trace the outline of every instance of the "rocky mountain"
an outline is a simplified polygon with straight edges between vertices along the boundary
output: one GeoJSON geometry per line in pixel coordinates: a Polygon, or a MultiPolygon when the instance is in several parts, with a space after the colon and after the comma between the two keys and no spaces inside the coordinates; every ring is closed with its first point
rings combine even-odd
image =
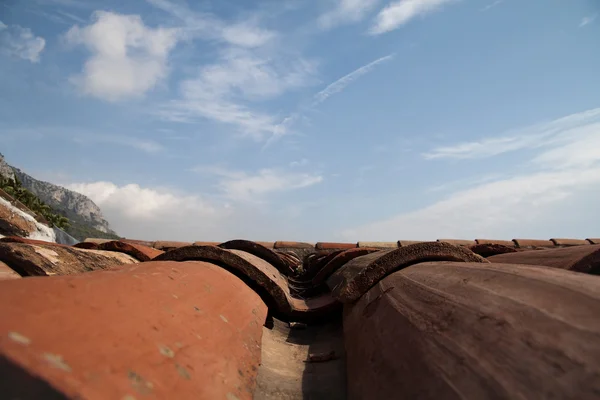
{"type": "Polygon", "coordinates": [[[38,180],[25,173],[19,169],[8,165],[0,154],[0,174],[10,179],[17,178],[21,183],[22,187],[28,190],[53,209],[57,213],[69,219],[69,226],[66,230],[67,233],[80,240],[90,237],[119,238],[115,232],[111,230],[108,221],[105,220],[100,209],[94,202],[84,195],[72,191],[60,186],[47,182],[38,180]]]}

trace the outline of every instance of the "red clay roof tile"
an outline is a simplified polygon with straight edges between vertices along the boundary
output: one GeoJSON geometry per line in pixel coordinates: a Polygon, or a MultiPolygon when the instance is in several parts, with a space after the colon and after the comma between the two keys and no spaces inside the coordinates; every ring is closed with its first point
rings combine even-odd
{"type": "Polygon", "coordinates": [[[455,261],[488,263],[487,260],[462,247],[439,242],[426,242],[391,250],[383,250],[356,258],[347,263],[328,278],[327,283],[332,292],[333,297],[344,303],[356,301],[371,287],[390,273],[417,263],[434,260],[445,261],[455,261]]]}
{"type": "Polygon", "coordinates": [[[404,247],[420,243],[424,243],[424,241],[418,241],[404,240],[400,240],[396,243],[398,243],[398,247],[404,247]]]}
{"type": "Polygon", "coordinates": [[[22,276],[43,276],[56,274],[61,275],[72,274],[107,268],[115,265],[137,263],[137,260],[126,254],[111,252],[79,249],[74,247],[51,245],[33,245],[21,243],[0,243],[0,260],[9,265],[22,276]]]}
{"type": "Polygon", "coordinates": [[[350,249],[337,254],[319,269],[312,280],[312,285],[320,285],[326,282],[327,279],[336,271],[347,263],[355,258],[380,251],[382,249],[370,248],[357,248],[355,249],[350,249]]]}
{"type": "Polygon", "coordinates": [[[438,239],[437,241],[451,244],[455,245],[468,246],[472,246],[476,244],[477,243],[473,240],[466,240],[448,239],[438,239]]]}
{"type": "Polygon", "coordinates": [[[346,305],[344,315],[344,338],[346,351],[348,396],[359,399],[446,399],[466,397],[477,399],[494,398],[514,398],[516,393],[525,398],[553,398],[592,399],[599,392],[600,358],[600,292],[598,282],[584,275],[546,268],[519,265],[440,262],[426,262],[392,273],[372,288],[354,305],[346,305]]]}
{"type": "Polygon", "coordinates": [[[513,239],[513,241],[517,247],[521,248],[532,247],[532,248],[539,247],[549,247],[551,248],[555,246],[553,242],[549,240],[545,240],[523,239],[513,239]]]}
{"type": "Polygon", "coordinates": [[[32,239],[15,236],[8,236],[0,239],[0,243],[4,242],[5,243],[18,243],[38,245],[50,246],[54,246],[71,247],[69,246],[53,242],[32,239]]]}
{"type": "Polygon", "coordinates": [[[154,247],[154,241],[139,240],[123,238],[124,239],[120,239],[121,242],[140,245],[150,247],[154,247]]]}
{"type": "MultiPolygon", "coordinates": [[[[112,241],[112,239],[96,238],[87,238],[83,241],[86,243],[94,243],[99,244],[107,242],[112,241]]],[[[130,240],[128,239],[121,239],[124,240],[130,240]]]]}
{"type": "Polygon", "coordinates": [[[81,242],[74,245],[73,246],[73,247],[83,249],[97,250],[99,248],[99,244],[98,243],[88,242],[81,242]]]}
{"type": "Polygon", "coordinates": [[[588,245],[584,246],[574,246],[570,247],[531,251],[519,252],[492,256],[487,259],[493,263],[506,263],[536,265],[544,266],[594,274],[600,274],[600,245],[588,245]]]}
{"type": "Polygon", "coordinates": [[[314,245],[309,243],[300,242],[284,241],[277,241],[273,244],[275,249],[288,248],[293,248],[310,249],[314,249],[314,245]]]}
{"type": "Polygon", "coordinates": [[[356,247],[363,248],[397,248],[398,246],[398,242],[358,242],[356,247]]]}
{"type": "Polygon", "coordinates": [[[161,250],[166,251],[192,245],[194,244],[191,242],[168,241],[155,241],[153,245],[154,248],[157,249],[161,250]]]}
{"type": "Polygon", "coordinates": [[[587,241],[591,244],[600,244],[600,238],[587,238],[586,241],[587,241]]]}
{"type": "Polygon", "coordinates": [[[318,242],[315,246],[316,250],[331,250],[348,249],[355,248],[357,247],[356,243],[346,243],[324,242],[318,242]]]}
{"type": "Polygon", "coordinates": [[[276,268],[281,273],[289,277],[294,272],[293,265],[289,264],[287,259],[283,259],[276,253],[272,250],[265,247],[255,242],[244,240],[232,240],[218,245],[220,248],[232,250],[240,250],[251,254],[267,262],[276,268]]]}
{"type": "Polygon", "coordinates": [[[5,263],[1,261],[0,262],[0,280],[8,280],[21,278],[21,275],[20,275],[5,263]]]}
{"type": "Polygon", "coordinates": [[[156,249],[146,246],[134,243],[130,243],[119,241],[113,241],[109,242],[103,243],[98,246],[98,250],[112,251],[124,253],[129,255],[142,262],[149,261],[164,253],[164,251],[156,249]]]}
{"type": "Polygon", "coordinates": [[[216,246],[220,244],[220,242],[209,242],[201,241],[197,241],[193,243],[193,245],[204,246],[208,246],[213,245],[211,246],[216,246]]]}
{"type": "Polygon", "coordinates": [[[274,249],[274,242],[256,241],[255,241],[256,243],[261,245],[265,247],[270,249],[274,249]]]}
{"type": "Polygon", "coordinates": [[[498,244],[476,244],[468,247],[471,251],[483,257],[488,257],[499,254],[514,253],[518,251],[514,246],[510,247],[498,244]]]}
{"type": "Polygon", "coordinates": [[[515,247],[515,243],[511,240],[501,240],[481,239],[475,239],[476,244],[497,244],[509,247],[515,247]]]}
{"type": "Polygon", "coordinates": [[[14,378],[0,384],[20,399],[37,381],[49,384],[35,398],[67,398],[112,399],[154,398],[251,399],[259,366],[262,329],[267,310],[260,297],[232,274],[212,264],[196,261],[183,264],[172,262],[148,262],[109,271],[99,271],[65,277],[37,278],[0,282],[0,353],[4,357],[3,374],[14,378]]]}
{"type": "Polygon", "coordinates": [[[587,245],[591,244],[587,241],[582,239],[571,239],[551,238],[553,239],[549,239],[557,246],[570,246],[583,245],[587,245]]]}

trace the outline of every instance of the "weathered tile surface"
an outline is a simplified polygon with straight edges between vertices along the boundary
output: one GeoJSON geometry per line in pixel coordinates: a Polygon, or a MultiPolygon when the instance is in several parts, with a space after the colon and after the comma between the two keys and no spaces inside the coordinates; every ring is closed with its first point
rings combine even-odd
{"type": "Polygon", "coordinates": [[[76,275],[47,278],[33,278],[0,282],[0,353],[5,359],[1,366],[4,379],[0,379],[0,390],[11,398],[24,398],[22,394],[40,382],[49,384],[36,398],[129,399],[252,399],[259,364],[262,329],[267,310],[259,296],[233,275],[217,266],[201,262],[147,262],[108,271],[99,271],[76,275]]]}
{"type": "Polygon", "coordinates": [[[344,334],[347,356],[348,399],[540,399],[544,398],[581,399],[596,399],[600,390],[600,318],[600,293],[598,282],[585,275],[562,270],[522,265],[439,262],[428,262],[415,265],[389,275],[373,287],[354,305],[345,305],[344,334]]]}

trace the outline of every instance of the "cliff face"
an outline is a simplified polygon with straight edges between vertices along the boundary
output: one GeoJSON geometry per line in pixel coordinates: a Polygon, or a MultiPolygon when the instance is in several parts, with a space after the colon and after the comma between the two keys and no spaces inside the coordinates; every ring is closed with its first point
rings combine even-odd
{"type": "Polygon", "coordinates": [[[42,201],[53,209],[55,213],[59,214],[69,219],[69,226],[65,231],[77,239],[82,240],[88,237],[118,238],[115,232],[111,230],[109,223],[105,220],[99,207],[91,200],[87,197],[81,194],[48,182],[37,180],[19,169],[11,166],[5,162],[4,158],[0,153],[0,175],[9,179],[18,179],[23,187],[32,193],[42,201]]]}
{"type": "Polygon", "coordinates": [[[37,180],[18,169],[14,168],[15,175],[21,182],[22,186],[30,191],[47,204],[70,220],[87,223],[93,228],[105,233],[114,233],[110,228],[109,223],[105,220],[99,207],[91,200],[83,195],[53,184],[46,182],[37,180]]]}
{"type": "Polygon", "coordinates": [[[12,167],[6,163],[2,154],[0,154],[0,176],[2,176],[8,179],[14,179],[14,173],[12,167]]]}

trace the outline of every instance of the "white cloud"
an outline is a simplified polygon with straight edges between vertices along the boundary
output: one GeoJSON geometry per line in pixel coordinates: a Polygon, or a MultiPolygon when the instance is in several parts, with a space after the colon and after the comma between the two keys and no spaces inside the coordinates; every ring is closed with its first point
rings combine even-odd
{"type": "Polygon", "coordinates": [[[219,19],[213,15],[208,13],[203,13],[192,10],[183,3],[178,3],[165,0],[147,0],[148,3],[162,10],[178,20],[182,24],[181,29],[184,35],[191,37],[199,37],[207,39],[214,39],[222,41],[235,46],[253,48],[263,46],[277,37],[276,32],[259,27],[250,17],[244,21],[228,23],[219,19]]]}
{"type": "MultiPolygon", "coordinates": [[[[348,240],[398,240],[402,239],[421,240],[434,240],[440,238],[474,239],[478,237],[508,239],[521,236],[533,230],[544,231],[540,227],[548,220],[552,220],[556,208],[583,190],[600,185],[600,167],[584,169],[574,169],[557,172],[544,172],[524,175],[485,184],[466,190],[455,193],[446,199],[424,208],[343,232],[343,236],[348,240]]],[[[539,237],[548,239],[553,235],[565,235],[567,230],[573,230],[576,224],[586,223],[588,232],[592,231],[591,227],[597,226],[600,221],[598,214],[592,213],[579,220],[565,221],[562,232],[551,232],[539,237]]],[[[576,237],[583,236],[585,232],[580,232],[576,237]]]]}
{"type": "Polygon", "coordinates": [[[483,7],[481,10],[483,12],[487,11],[503,3],[505,1],[503,0],[495,0],[495,1],[483,7]]]}
{"type": "MultiPolygon", "coordinates": [[[[111,182],[93,182],[91,183],[73,183],[64,186],[90,197],[102,210],[105,217],[116,232],[124,237],[149,240],[216,241],[223,241],[242,238],[252,240],[308,240],[298,229],[295,223],[302,216],[289,210],[297,209],[301,213],[306,204],[287,203],[282,206],[270,205],[266,211],[260,204],[245,201],[236,203],[226,199],[208,201],[204,196],[183,193],[167,188],[159,188],[143,187],[137,184],[117,185],[111,182]]],[[[234,171],[227,175],[238,177],[242,175],[234,171]]],[[[270,184],[271,188],[281,186],[281,184],[270,184]]]]}
{"type": "Polygon", "coordinates": [[[214,214],[218,211],[198,196],[181,195],[173,193],[165,189],[144,188],[136,184],[128,184],[120,187],[113,183],[100,181],[92,183],[75,183],[64,186],[67,188],[90,197],[105,213],[110,214],[117,212],[128,219],[137,220],[157,219],[162,218],[165,214],[173,216],[177,214],[186,214],[192,212],[208,216],[214,214]]]}
{"type": "Polygon", "coordinates": [[[214,206],[198,195],[184,194],[164,188],[146,188],[136,184],[130,184],[119,186],[113,183],[101,181],[90,183],[75,183],[63,185],[67,188],[86,195],[101,208],[105,217],[110,223],[112,228],[121,235],[132,238],[155,240],[159,239],[168,240],[200,240],[207,235],[212,235],[217,239],[227,233],[220,229],[220,224],[228,218],[232,211],[223,206],[214,206]]]}
{"type": "Polygon", "coordinates": [[[460,143],[455,145],[438,147],[424,154],[425,159],[440,159],[444,158],[463,159],[472,159],[485,158],[517,150],[544,147],[554,144],[558,141],[564,141],[573,133],[569,130],[592,124],[600,120],[600,108],[574,114],[546,123],[534,125],[526,128],[508,132],[497,137],[484,138],[476,141],[460,143]]]}
{"type": "Polygon", "coordinates": [[[314,97],[313,107],[323,102],[332,95],[343,91],[348,85],[362,76],[370,72],[373,68],[379,64],[392,59],[394,55],[391,54],[386,56],[382,57],[363,66],[346,75],[330,84],[324,89],[316,94],[314,97]]]}
{"type": "MultiPolygon", "coordinates": [[[[537,154],[521,168],[525,172],[505,178],[476,183],[470,188],[459,190],[442,200],[422,208],[344,232],[345,238],[354,240],[434,239],[444,237],[473,239],[477,237],[506,238],[533,235],[547,239],[554,235],[571,235],[575,237],[582,237],[593,232],[600,222],[600,214],[592,211],[594,202],[600,192],[600,108],[572,115],[532,128],[517,131],[528,134],[518,140],[492,142],[486,139],[472,146],[463,145],[433,153],[451,158],[471,158],[481,152],[494,156],[498,151],[486,151],[482,144],[501,147],[501,152],[527,147],[536,150],[537,154]]],[[[486,173],[485,163],[476,168],[479,173],[486,173]]]]}
{"type": "Polygon", "coordinates": [[[593,15],[587,16],[583,18],[582,19],[579,25],[579,27],[583,27],[590,24],[594,22],[598,15],[599,14],[595,14],[593,15]]]}
{"type": "Polygon", "coordinates": [[[161,144],[160,144],[152,140],[126,136],[120,136],[101,134],[90,135],[88,134],[78,134],[73,137],[73,141],[77,143],[84,144],[106,143],[129,147],[149,153],[157,153],[165,149],[161,144]]]}
{"type": "Polygon", "coordinates": [[[124,15],[102,11],[96,11],[93,17],[94,22],[85,27],[74,26],[66,33],[65,38],[69,43],[85,45],[92,54],[85,64],[82,73],[72,79],[83,93],[109,101],[115,101],[140,96],[152,88],[168,74],[167,58],[177,41],[178,32],[174,29],[146,27],[139,15],[124,15]]]}
{"type": "Polygon", "coordinates": [[[319,17],[318,22],[320,26],[326,29],[346,23],[353,23],[362,20],[379,2],[379,0],[334,0],[335,6],[323,14],[319,17]]]}
{"type": "Polygon", "coordinates": [[[293,161],[289,163],[290,167],[300,167],[308,165],[309,161],[308,159],[304,158],[301,159],[297,161],[293,161]]]}
{"type": "Polygon", "coordinates": [[[370,30],[371,34],[376,35],[388,32],[396,29],[416,17],[428,14],[437,10],[446,4],[457,0],[402,0],[393,2],[380,11],[376,18],[374,23],[370,30]]]}
{"type": "Polygon", "coordinates": [[[36,36],[33,33],[29,28],[24,28],[18,25],[12,25],[8,26],[0,21],[0,53],[6,55],[23,59],[35,63],[39,62],[41,52],[44,50],[46,42],[44,38],[36,36]]]}
{"type": "Polygon", "coordinates": [[[198,75],[195,79],[183,81],[180,85],[181,98],[164,105],[160,113],[166,119],[177,121],[192,121],[198,118],[206,118],[211,120],[236,126],[241,133],[259,140],[272,135],[278,131],[278,121],[277,117],[253,108],[254,103],[279,96],[285,92],[304,86],[310,82],[315,69],[314,63],[301,59],[287,61],[260,57],[244,49],[236,48],[224,51],[219,63],[208,65],[200,68],[198,75]]]}
{"type": "Polygon", "coordinates": [[[241,171],[230,170],[225,168],[210,166],[195,167],[194,171],[199,173],[212,175],[218,178],[217,187],[224,196],[232,200],[244,202],[251,201],[263,201],[266,195],[275,193],[288,191],[303,188],[317,184],[323,181],[323,176],[316,174],[289,172],[279,169],[262,169],[255,173],[249,173],[241,171]]]}

